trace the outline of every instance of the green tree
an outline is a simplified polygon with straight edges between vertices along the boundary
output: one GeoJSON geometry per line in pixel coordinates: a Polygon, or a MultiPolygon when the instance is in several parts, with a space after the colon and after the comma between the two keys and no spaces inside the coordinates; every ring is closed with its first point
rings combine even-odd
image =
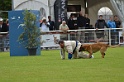
{"type": "Polygon", "coordinates": [[[0,17],[4,18],[8,18],[8,11],[12,10],[12,2],[11,4],[12,0],[0,0],[0,17]]]}

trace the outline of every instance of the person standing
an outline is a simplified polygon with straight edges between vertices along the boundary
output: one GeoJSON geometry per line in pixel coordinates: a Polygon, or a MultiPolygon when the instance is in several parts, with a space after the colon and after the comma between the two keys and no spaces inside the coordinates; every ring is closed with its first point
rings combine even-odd
{"type": "MultiPolygon", "coordinates": [[[[69,20],[68,19],[68,24],[69,30],[76,30],[77,28],[77,18],[73,15],[75,14],[71,14],[69,20]]],[[[76,37],[76,33],[70,32],[73,34],[70,34],[70,38],[71,40],[75,40],[77,36],[76,37]]]]}
{"type": "MultiPolygon", "coordinates": [[[[122,28],[121,26],[121,22],[116,14],[114,17],[114,21],[116,25],[116,28],[122,28]]],[[[116,43],[117,42],[118,45],[119,41],[119,31],[122,31],[118,29],[117,29],[115,35],[116,33],[117,39],[116,43]]]]}
{"type": "MultiPolygon", "coordinates": [[[[115,22],[114,22],[112,17],[111,16],[107,23],[108,27],[110,28],[116,28],[116,26],[115,22]]],[[[116,32],[116,30],[114,29],[114,30],[111,31],[116,32]]]]}
{"type": "MultiPolygon", "coordinates": [[[[121,21],[119,19],[117,15],[114,16],[114,21],[116,25],[116,28],[121,28],[121,21]]],[[[119,31],[118,29],[117,31],[119,31]]]]}
{"type": "Polygon", "coordinates": [[[62,24],[60,24],[59,29],[60,30],[64,33],[62,34],[61,34],[60,38],[63,40],[67,40],[67,32],[69,29],[68,24],[67,26],[66,21],[62,21],[62,24]]]}
{"type": "MultiPolygon", "coordinates": [[[[43,32],[49,32],[49,28],[50,26],[49,22],[47,22],[45,17],[44,16],[40,24],[40,31],[43,32]]],[[[45,35],[45,37],[49,36],[50,35],[45,35]]],[[[48,47],[46,47],[46,50],[48,50],[48,47]]],[[[42,35],[41,38],[43,37],[42,35]]],[[[41,41],[42,43],[42,38],[41,41]]]]}
{"type": "Polygon", "coordinates": [[[48,16],[48,21],[50,25],[49,28],[50,32],[51,31],[56,29],[54,23],[55,22],[51,20],[51,16],[48,16]]]}
{"type": "MultiPolygon", "coordinates": [[[[111,45],[115,45],[116,41],[116,36],[115,38],[116,34],[115,36],[116,30],[116,29],[112,30],[111,31],[111,45]]],[[[116,26],[115,22],[114,22],[112,17],[111,16],[107,23],[108,27],[111,28],[116,28],[116,26]]]]}
{"type": "Polygon", "coordinates": [[[102,15],[100,15],[98,20],[97,21],[95,25],[96,33],[97,40],[96,41],[98,42],[103,40],[104,38],[104,30],[97,30],[100,29],[104,29],[105,27],[109,28],[108,27],[105,21],[106,20],[104,20],[102,15]]]}
{"type": "MultiPolygon", "coordinates": [[[[4,23],[2,18],[0,18],[0,32],[8,32],[9,30],[9,29],[6,23],[4,23]]],[[[1,51],[4,51],[4,46],[5,46],[4,42],[5,38],[8,34],[9,33],[5,34],[0,34],[0,47],[1,51]]]]}
{"type": "MultiPolygon", "coordinates": [[[[84,18],[85,16],[85,29],[90,29],[90,20],[87,13],[86,15],[85,13],[84,18]]],[[[92,36],[92,31],[90,31],[86,30],[85,35],[85,42],[90,42],[88,41],[92,38],[91,34],[92,36]]]]}
{"type": "MultiPolygon", "coordinates": [[[[85,29],[85,25],[86,23],[85,18],[80,10],[79,16],[77,18],[77,23],[78,29],[85,29]]],[[[78,32],[78,40],[83,43],[84,43],[85,39],[85,32],[84,31],[82,32],[78,32]]]]}
{"type": "Polygon", "coordinates": [[[77,18],[77,24],[79,29],[84,29],[85,28],[85,24],[86,24],[85,18],[80,10],[79,16],[77,18]]]}
{"type": "Polygon", "coordinates": [[[46,21],[46,19],[47,18],[43,17],[42,22],[40,24],[40,28],[42,32],[48,32],[49,31],[50,23],[46,21]]]}
{"type": "Polygon", "coordinates": [[[6,23],[9,29],[9,19],[6,19],[6,23]]]}
{"type": "Polygon", "coordinates": [[[74,19],[74,15],[71,14],[69,19],[68,22],[68,26],[70,30],[75,30],[76,28],[75,29],[74,19]]]}
{"type": "Polygon", "coordinates": [[[86,14],[84,15],[85,19],[85,29],[90,29],[90,19],[88,18],[88,14],[86,14]]]}

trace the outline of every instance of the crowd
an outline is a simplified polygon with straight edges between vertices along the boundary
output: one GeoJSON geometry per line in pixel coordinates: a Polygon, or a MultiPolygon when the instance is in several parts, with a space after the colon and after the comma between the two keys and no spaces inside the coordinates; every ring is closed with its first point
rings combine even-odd
{"type": "MultiPolygon", "coordinates": [[[[83,15],[81,11],[79,14],[78,13],[76,17],[74,14],[71,14],[68,20],[66,20],[62,21],[62,24],[60,24],[59,29],[60,30],[64,30],[61,28],[63,25],[63,29],[65,25],[65,28],[70,28],[66,30],[70,30],[83,29],[89,29],[94,28],[91,26],[94,26],[90,24],[90,17],[89,19],[88,14],[83,15]],[[63,24],[64,21],[65,24],[63,24]]],[[[100,15],[98,20],[96,20],[96,24],[94,24],[96,29],[97,31],[97,29],[101,29],[105,27],[106,26],[108,28],[120,28],[121,24],[121,22],[116,14],[113,19],[113,17],[110,17],[110,20],[106,22],[104,21],[106,20],[104,20],[102,15],[100,15]],[[115,24],[113,27],[113,23],[110,22],[114,22],[115,24]]],[[[43,24],[43,26],[41,25],[42,23],[46,23],[46,27],[49,27],[47,28],[50,32],[52,30],[56,30],[57,28],[55,26],[55,22],[51,20],[51,16],[48,16],[48,21],[45,20],[47,19],[43,17],[42,22],[41,21],[40,27],[43,28],[42,31],[45,31],[44,26],[43,24]]]]}
{"type": "MultiPolygon", "coordinates": [[[[4,21],[1,17],[0,20],[0,32],[8,32],[9,30],[8,18],[4,23],[4,21]]],[[[8,49],[8,46],[4,45],[5,39],[8,35],[8,33],[0,33],[0,51],[4,51],[4,48],[8,49]]]]}
{"type": "MultiPolygon", "coordinates": [[[[80,13],[76,15],[72,14],[70,16],[68,20],[60,21],[62,22],[59,27],[59,31],[60,30],[64,32],[62,33],[65,33],[65,35],[63,34],[61,37],[62,40],[67,40],[67,37],[66,32],[69,30],[85,29],[89,29],[93,28],[96,29],[96,32],[97,40],[95,41],[99,41],[103,39],[104,37],[104,32],[103,30],[99,30],[97,29],[102,29],[106,27],[107,28],[120,28],[121,26],[121,22],[116,14],[113,18],[112,15],[109,20],[107,22],[104,20],[102,15],[100,15],[98,19],[97,18],[95,25],[94,23],[94,28],[93,25],[90,24],[90,17],[89,19],[88,14],[83,15],[83,14],[81,11],[80,13]]],[[[39,24],[41,31],[49,32],[48,31],[56,30],[58,27],[55,27],[55,23],[52,19],[51,21],[51,16],[48,16],[48,22],[44,16],[40,22],[40,26],[39,24]]],[[[9,26],[8,19],[4,22],[2,18],[0,16],[0,32],[8,32],[9,30],[9,26]]],[[[119,34],[115,31],[120,31],[118,30],[112,30],[111,33],[111,35],[116,35],[114,34],[118,35],[119,34]]],[[[0,39],[1,39],[0,41],[2,41],[2,38],[6,36],[6,34],[0,34],[0,39]]],[[[112,36],[111,39],[113,39],[116,37],[112,36]]],[[[114,43],[113,41],[112,43],[114,43]]],[[[2,46],[1,44],[0,46],[2,46]]]]}
{"type": "MultiPolygon", "coordinates": [[[[97,29],[112,28],[120,28],[121,26],[121,22],[116,14],[113,18],[112,15],[108,21],[106,21],[103,19],[103,15],[100,15],[98,19],[97,19],[95,24],[93,25],[90,24],[90,17],[89,19],[88,14],[83,15],[82,11],[81,13],[80,11],[79,14],[75,15],[76,14],[71,14],[68,20],[66,21],[67,20],[62,21],[62,24],[60,24],[59,29],[60,30],[61,30],[65,33],[69,30],[85,29],[96,29],[96,39],[97,37],[96,41],[100,41],[103,40],[104,36],[105,36],[104,31],[105,30],[99,30],[97,29]]],[[[48,21],[46,21],[46,19],[43,18],[41,25],[40,23],[40,26],[42,30],[43,31],[47,31],[56,30],[57,28],[55,26],[55,22],[51,20],[51,16],[48,16],[48,21]],[[45,26],[43,25],[41,26],[42,23],[44,23],[45,23],[45,26]],[[43,21],[45,20],[45,22],[43,21]],[[44,29],[45,28],[47,29],[44,29]]],[[[112,30],[111,33],[111,35],[114,35],[111,37],[112,41],[115,37],[114,36],[115,34],[118,35],[117,31],[119,30],[112,30]]],[[[67,40],[67,37],[64,33],[61,37],[61,39],[66,40],[67,40]]],[[[115,43],[113,42],[112,42],[113,44],[115,43]]]]}

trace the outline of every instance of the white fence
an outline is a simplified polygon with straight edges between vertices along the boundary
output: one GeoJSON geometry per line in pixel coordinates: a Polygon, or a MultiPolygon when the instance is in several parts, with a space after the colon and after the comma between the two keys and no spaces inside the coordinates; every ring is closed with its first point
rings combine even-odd
{"type": "Polygon", "coordinates": [[[5,51],[9,50],[9,36],[8,32],[0,32],[0,51],[5,51]]]}
{"type": "MultiPolygon", "coordinates": [[[[124,45],[124,32],[122,30],[124,29],[120,28],[106,28],[104,29],[98,29],[98,31],[95,30],[97,29],[84,29],[72,30],[68,30],[67,33],[65,33],[59,30],[52,31],[46,32],[42,32],[41,35],[42,39],[41,37],[42,44],[41,47],[48,47],[57,48],[60,46],[56,43],[60,40],[71,40],[80,41],[80,42],[85,44],[88,43],[94,43],[97,41],[97,37],[96,34],[102,36],[99,34],[103,34],[102,37],[103,35],[103,39],[100,41],[108,43],[110,45],[114,45],[119,44],[124,45]],[[103,33],[100,32],[102,31],[103,33]]],[[[9,36],[7,35],[3,37],[0,37],[0,51],[4,51],[4,49],[8,49],[9,47],[9,36]]],[[[8,34],[5,32],[0,32],[0,34],[8,34]]]]}
{"type": "Polygon", "coordinates": [[[124,44],[124,37],[123,33],[122,28],[106,28],[104,29],[98,29],[96,32],[96,29],[83,29],[73,30],[69,30],[65,33],[59,30],[52,31],[48,32],[43,32],[41,36],[44,38],[42,38],[43,44],[42,43],[41,47],[58,47],[59,45],[57,43],[58,40],[76,40],[81,42],[82,43],[93,43],[97,41],[98,39],[97,37],[98,35],[103,37],[101,39],[100,41],[108,43],[109,45],[124,44]]]}

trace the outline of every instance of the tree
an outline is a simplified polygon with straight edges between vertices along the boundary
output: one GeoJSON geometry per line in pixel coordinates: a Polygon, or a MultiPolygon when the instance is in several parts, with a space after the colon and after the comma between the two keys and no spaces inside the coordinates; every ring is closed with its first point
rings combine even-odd
{"type": "Polygon", "coordinates": [[[12,10],[12,2],[11,4],[12,0],[0,0],[0,17],[4,18],[8,18],[8,11],[12,10]]]}

